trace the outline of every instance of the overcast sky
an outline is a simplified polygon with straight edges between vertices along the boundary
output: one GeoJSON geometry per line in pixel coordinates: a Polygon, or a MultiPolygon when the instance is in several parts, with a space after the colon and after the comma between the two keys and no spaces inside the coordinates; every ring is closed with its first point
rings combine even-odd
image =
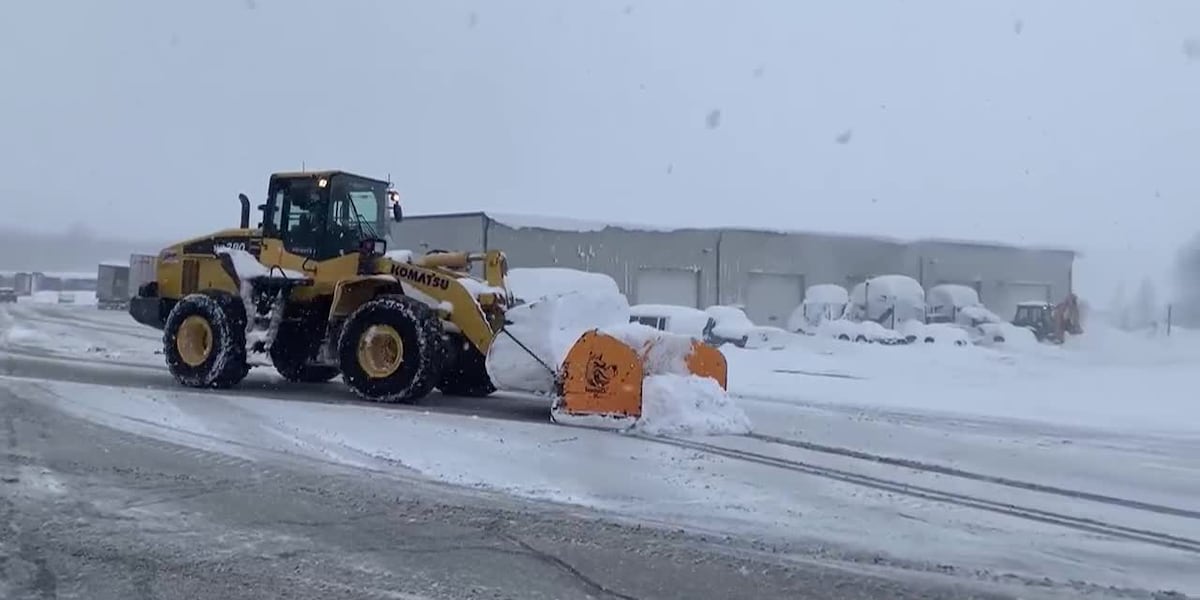
{"type": "Polygon", "coordinates": [[[57,231],[83,222],[98,234],[165,240],[237,223],[237,191],[263,197],[268,173],[302,166],[342,168],[395,179],[410,213],[492,210],[671,225],[739,225],[870,233],[901,237],[934,236],[1070,246],[1091,253],[1079,276],[1108,285],[1118,273],[1163,275],[1173,250],[1200,228],[1200,2],[1159,0],[994,1],[840,0],[835,2],[658,0],[364,1],[237,0],[70,2],[12,0],[0,22],[0,191],[3,224],[57,231]]]}

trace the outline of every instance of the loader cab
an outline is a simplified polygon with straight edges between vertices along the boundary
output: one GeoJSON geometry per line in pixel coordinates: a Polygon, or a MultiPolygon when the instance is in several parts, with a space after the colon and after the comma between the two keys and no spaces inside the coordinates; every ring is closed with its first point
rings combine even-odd
{"type": "Polygon", "coordinates": [[[262,231],[264,236],[280,239],[288,252],[316,260],[326,260],[359,250],[365,242],[386,239],[388,232],[386,214],[391,211],[389,186],[387,182],[338,171],[281,173],[271,175],[266,203],[260,207],[263,213],[262,231]]]}

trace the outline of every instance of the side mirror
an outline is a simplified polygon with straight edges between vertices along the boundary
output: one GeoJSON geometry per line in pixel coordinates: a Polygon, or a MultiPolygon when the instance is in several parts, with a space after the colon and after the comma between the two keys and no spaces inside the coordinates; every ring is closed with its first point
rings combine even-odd
{"type": "Polygon", "coordinates": [[[395,222],[401,222],[403,218],[403,212],[401,207],[399,193],[394,189],[387,189],[387,196],[388,202],[391,208],[392,220],[395,222]]]}

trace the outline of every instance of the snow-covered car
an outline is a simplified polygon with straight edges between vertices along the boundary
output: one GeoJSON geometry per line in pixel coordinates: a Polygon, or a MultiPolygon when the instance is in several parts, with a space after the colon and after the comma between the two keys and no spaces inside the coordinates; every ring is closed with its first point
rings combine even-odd
{"type": "Polygon", "coordinates": [[[851,320],[864,322],[869,321],[892,327],[911,319],[925,320],[926,307],[924,290],[916,280],[908,276],[892,274],[874,277],[856,285],[850,292],[847,315],[851,320]]]}
{"type": "Polygon", "coordinates": [[[898,331],[911,343],[928,343],[951,344],[958,346],[965,346],[972,342],[967,331],[960,327],[949,323],[924,323],[915,319],[905,321],[898,326],[898,331]]]}
{"type": "Polygon", "coordinates": [[[15,289],[10,287],[0,288],[0,303],[15,303],[18,299],[15,289]]]}
{"type": "Polygon", "coordinates": [[[57,294],[57,303],[62,304],[74,304],[76,299],[74,294],[66,291],[62,291],[57,294]]]}
{"type": "Polygon", "coordinates": [[[1006,329],[1004,320],[984,306],[980,301],[977,291],[969,286],[954,284],[941,284],[930,289],[927,295],[927,322],[933,323],[951,324],[963,329],[967,334],[971,342],[980,345],[987,345],[1004,342],[1006,329]]]}
{"type": "Polygon", "coordinates": [[[815,335],[822,337],[827,337],[845,341],[850,341],[862,343],[877,343],[887,345],[899,345],[907,343],[907,339],[901,334],[872,321],[858,322],[843,318],[842,319],[824,320],[818,325],[815,335]]]}
{"type": "Polygon", "coordinates": [[[740,347],[745,346],[746,338],[731,338],[715,334],[716,320],[704,311],[694,308],[681,306],[660,304],[641,304],[630,306],[630,323],[638,323],[664,331],[689,336],[714,346],[731,343],[740,347]]]}
{"type": "Polygon", "coordinates": [[[776,327],[755,325],[749,318],[741,307],[725,305],[714,305],[706,308],[704,312],[714,319],[716,324],[712,333],[719,338],[744,340],[739,346],[749,348],[777,348],[785,346],[795,339],[793,335],[784,329],[776,327]]]}
{"type": "Polygon", "coordinates": [[[804,300],[791,314],[787,322],[787,330],[811,335],[815,334],[821,322],[830,320],[839,319],[845,314],[849,300],[849,294],[844,287],[834,284],[819,284],[808,287],[805,293],[804,300]]]}

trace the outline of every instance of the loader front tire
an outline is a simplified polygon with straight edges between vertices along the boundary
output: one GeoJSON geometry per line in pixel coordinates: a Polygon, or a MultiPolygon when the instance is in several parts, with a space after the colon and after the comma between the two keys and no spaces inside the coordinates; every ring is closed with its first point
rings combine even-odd
{"type": "Polygon", "coordinates": [[[245,310],[240,298],[219,291],[189,294],[178,301],[169,313],[164,325],[164,353],[169,371],[177,381],[186,386],[201,388],[228,388],[240,382],[249,372],[246,356],[246,321],[245,310]]]}
{"type": "Polygon", "coordinates": [[[366,302],[349,317],[339,339],[338,352],[343,380],[362,398],[378,402],[413,402],[427,395],[440,380],[446,357],[441,320],[426,304],[406,296],[388,295],[366,302]]]}
{"type": "Polygon", "coordinates": [[[456,396],[485,397],[497,391],[487,371],[485,357],[476,347],[459,334],[450,334],[447,339],[449,359],[437,388],[444,394],[456,396]]]}

